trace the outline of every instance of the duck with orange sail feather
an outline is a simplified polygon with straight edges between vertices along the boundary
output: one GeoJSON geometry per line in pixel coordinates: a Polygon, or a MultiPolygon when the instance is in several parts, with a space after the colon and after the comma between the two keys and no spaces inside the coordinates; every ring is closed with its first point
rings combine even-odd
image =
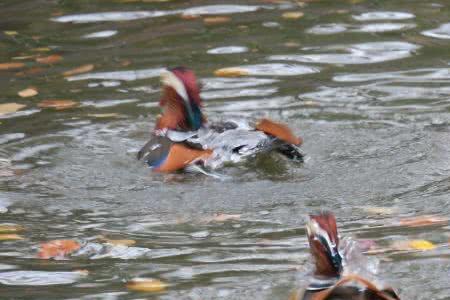
{"type": "Polygon", "coordinates": [[[264,152],[275,151],[293,160],[303,161],[303,154],[299,148],[303,141],[290,130],[286,125],[266,119],[260,120],[250,126],[247,122],[243,125],[241,121],[231,121],[208,123],[203,111],[203,102],[200,96],[200,89],[194,72],[182,66],[164,71],[161,76],[162,87],[162,95],[159,105],[161,109],[161,114],[156,121],[156,125],[149,142],[144,145],[137,155],[138,159],[143,160],[156,171],[163,172],[172,172],[184,169],[191,165],[198,164],[204,165],[212,161],[225,161],[231,158],[242,158],[264,152]]]}

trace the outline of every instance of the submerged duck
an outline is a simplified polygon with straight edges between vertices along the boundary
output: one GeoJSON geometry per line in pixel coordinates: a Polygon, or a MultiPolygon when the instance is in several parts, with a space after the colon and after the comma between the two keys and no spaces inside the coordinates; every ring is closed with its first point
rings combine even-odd
{"type": "Polygon", "coordinates": [[[162,87],[162,96],[159,103],[161,114],[157,119],[155,128],[150,139],[137,154],[137,158],[144,161],[157,172],[172,172],[184,169],[190,166],[198,164],[215,168],[228,161],[236,162],[242,158],[264,152],[275,151],[293,160],[302,161],[303,155],[299,147],[302,143],[302,139],[294,135],[287,126],[267,119],[262,119],[252,124],[243,120],[238,120],[214,123],[208,123],[202,110],[203,102],[200,96],[200,89],[195,74],[189,69],[182,67],[177,67],[164,71],[161,76],[162,87]]]}
{"type": "Polygon", "coordinates": [[[391,287],[384,287],[380,288],[375,284],[361,276],[353,274],[343,276],[343,263],[344,259],[339,250],[339,239],[337,231],[336,219],[332,213],[324,213],[319,215],[312,215],[307,225],[307,235],[310,246],[310,250],[315,262],[315,272],[306,290],[293,296],[292,299],[301,300],[389,300],[400,299],[391,287]]]}

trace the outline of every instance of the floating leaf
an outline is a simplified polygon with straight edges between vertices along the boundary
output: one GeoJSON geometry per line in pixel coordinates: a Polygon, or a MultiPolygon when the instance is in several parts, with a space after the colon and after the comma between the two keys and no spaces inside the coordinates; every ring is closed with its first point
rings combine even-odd
{"type": "Polygon", "coordinates": [[[422,250],[431,250],[437,247],[432,243],[426,240],[410,240],[408,241],[397,241],[392,244],[389,250],[403,251],[422,250]]]}
{"type": "Polygon", "coordinates": [[[32,67],[32,68],[19,72],[18,71],[15,75],[19,77],[30,75],[33,75],[38,74],[46,70],[40,67],[32,67]]]}
{"type": "Polygon", "coordinates": [[[421,216],[409,218],[401,219],[399,222],[401,226],[416,227],[422,227],[436,225],[443,225],[448,223],[448,219],[439,216],[425,215],[426,216],[421,216]]]}
{"type": "Polygon", "coordinates": [[[26,105],[15,103],[8,103],[4,104],[0,104],[0,116],[6,114],[15,112],[25,107],[26,105]]]}
{"type": "Polygon", "coordinates": [[[220,16],[216,17],[205,17],[203,20],[204,24],[211,25],[221,24],[230,22],[231,18],[229,17],[223,16],[220,16]]]}
{"type": "Polygon", "coordinates": [[[23,240],[23,237],[19,236],[21,235],[13,234],[0,234],[0,241],[4,241],[19,240],[23,240]]]}
{"type": "Polygon", "coordinates": [[[236,77],[249,75],[249,72],[246,70],[242,68],[236,67],[230,67],[228,68],[224,68],[214,71],[214,75],[220,77],[236,77]]]}
{"type": "Polygon", "coordinates": [[[77,102],[70,100],[43,100],[45,101],[41,101],[38,105],[38,107],[45,108],[53,108],[59,110],[61,110],[71,108],[78,105],[78,102],[77,102]]]}
{"type": "Polygon", "coordinates": [[[14,224],[0,224],[0,233],[14,233],[19,232],[24,230],[24,228],[22,226],[14,224]]]}
{"type": "Polygon", "coordinates": [[[147,292],[156,292],[154,293],[166,291],[165,290],[167,289],[167,284],[157,279],[147,278],[135,278],[133,279],[127,283],[127,288],[134,291],[147,292]]]}
{"type": "Polygon", "coordinates": [[[17,69],[21,68],[25,66],[25,64],[20,62],[11,62],[9,63],[0,63],[0,70],[6,70],[17,69]]]}
{"type": "Polygon", "coordinates": [[[38,92],[36,88],[31,88],[33,87],[22,90],[18,92],[18,95],[23,98],[30,97],[32,97],[38,94],[38,92]]]}
{"type": "Polygon", "coordinates": [[[53,241],[42,243],[40,248],[38,252],[38,257],[44,259],[59,257],[63,257],[68,255],[78,250],[81,246],[77,241],[73,240],[53,240],[53,241]]]}
{"type": "Polygon", "coordinates": [[[118,240],[110,239],[103,239],[104,242],[108,244],[119,246],[131,246],[135,244],[136,242],[135,240],[127,239],[116,239],[118,240]]]}
{"type": "Polygon", "coordinates": [[[413,249],[420,250],[431,250],[436,248],[436,246],[432,243],[426,240],[413,240],[409,242],[409,244],[413,249]]]}
{"type": "Polygon", "coordinates": [[[181,17],[182,19],[187,20],[195,20],[200,18],[200,16],[199,15],[189,14],[182,14],[181,17]]]}
{"type": "Polygon", "coordinates": [[[66,77],[75,75],[92,71],[94,69],[94,65],[92,64],[87,64],[70,70],[63,73],[63,77],[64,75],[66,77]]]}
{"type": "Polygon", "coordinates": [[[32,51],[39,52],[47,52],[51,51],[51,49],[47,47],[40,47],[36,48],[30,50],[32,51]]]}
{"type": "Polygon", "coordinates": [[[18,34],[18,32],[16,31],[4,31],[5,36],[6,35],[13,36],[18,34]]]}
{"type": "Polygon", "coordinates": [[[120,115],[116,113],[105,113],[101,114],[88,114],[89,117],[102,118],[112,118],[119,117],[120,115]]]}
{"type": "Polygon", "coordinates": [[[57,54],[55,54],[48,56],[44,57],[40,57],[36,58],[36,62],[43,64],[53,64],[58,62],[62,60],[62,56],[57,54]]]}
{"type": "Polygon", "coordinates": [[[298,19],[304,16],[304,13],[300,11],[292,11],[290,12],[286,12],[282,14],[282,17],[285,19],[298,19]]]}

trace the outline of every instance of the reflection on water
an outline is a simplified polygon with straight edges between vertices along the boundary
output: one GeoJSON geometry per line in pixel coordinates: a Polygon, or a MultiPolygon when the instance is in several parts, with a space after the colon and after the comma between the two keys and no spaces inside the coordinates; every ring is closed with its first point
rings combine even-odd
{"type": "Polygon", "coordinates": [[[1,3],[0,55],[0,105],[0,127],[0,290],[4,299],[137,299],[153,297],[160,299],[250,299],[287,299],[289,291],[307,280],[311,266],[304,226],[306,214],[326,208],[335,212],[343,235],[368,246],[364,249],[372,253],[369,262],[378,266],[380,278],[399,290],[402,299],[447,299],[450,294],[448,282],[449,258],[449,227],[446,221],[431,226],[403,227],[399,219],[429,214],[449,219],[450,161],[450,96],[449,7],[446,2],[394,1],[233,1],[130,1],[27,1],[1,3]],[[166,67],[186,65],[197,71],[209,121],[231,119],[244,124],[264,116],[285,122],[304,138],[305,164],[292,164],[277,156],[263,156],[220,169],[220,174],[155,174],[134,159],[137,151],[148,138],[159,110],[159,75],[166,67]],[[82,247],[67,258],[55,260],[36,259],[39,244],[53,239],[75,239],[82,247]],[[132,278],[156,278],[168,284],[167,291],[154,295],[129,291],[124,284],[132,278]],[[424,239],[437,246],[431,250],[399,249],[399,242],[424,239]],[[214,70],[233,67],[240,77],[217,77],[214,70]],[[26,97],[17,93],[33,87],[38,94],[26,97]],[[303,12],[302,18],[286,18],[285,12],[303,12]],[[44,100],[56,101],[52,108],[41,104],[44,100]]]}

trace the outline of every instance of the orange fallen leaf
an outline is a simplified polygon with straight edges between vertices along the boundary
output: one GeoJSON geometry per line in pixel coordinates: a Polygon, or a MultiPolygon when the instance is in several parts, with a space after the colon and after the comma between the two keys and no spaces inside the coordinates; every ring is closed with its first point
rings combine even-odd
{"type": "Polygon", "coordinates": [[[182,14],[181,17],[182,19],[187,20],[195,20],[200,18],[200,16],[199,15],[187,14],[182,14]]]}
{"type": "Polygon", "coordinates": [[[217,17],[205,17],[203,20],[204,24],[209,25],[213,25],[226,23],[230,22],[231,18],[229,17],[223,16],[219,16],[217,17]]]}
{"type": "Polygon", "coordinates": [[[293,11],[291,12],[286,12],[282,14],[282,18],[287,19],[298,19],[304,16],[304,13],[300,11],[293,11]]]}
{"type": "Polygon", "coordinates": [[[24,238],[19,235],[15,234],[0,234],[0,241],[8,241],[17,240],[21,240],[24,238]]]}
{"type": "Polygon", "coordinates": [[[421,216],[402,219],[398,222],[401,226],[416,227],[422,227],[436,225],[443,225],[448,223],[448,219],[439,216],[425,215],[426,216],[421,216]]]}
{"type": "Polygon", "coordinates": [[[7,70],[23,68],[25,65],[24,63],[18,62],[11,62],[7,63],[0,63],[0,70],[7,70]]]}
{"type": "Polygon", "coordinates": [[[58,62],[62,60],[62,56],[57,54],[55,54],[48,56],[44,57],[40,57],[36,58],[36,62],[43,64],[53,64],[58,62]]]}
{"type": "Polygon", "coordinates": [[[38,257],[44,259],[59,257],[63,257],[68,255],[78,250],[81,246],[77,241],[71,240],[53,240],[53,241],[42,243],[40,248],[38,252],[38,257]]]}
{"type": "Polygon", "coordinates": [[[167,284],[157,279],[147,278],[135,278],[130,281],[126,285],[128,289],[135,291],[144,292],[154,292],[156,293],[165,291],[167,288],[167,284]]]}
{"type": "Polygon", "coordinates": [[[21,77],[29,75],[33,75],[38,74],[44,71],[46,69],[39,67],[32,67],[32,68],[19,72],[15,73],[16,76],[21,77]]]}
{"type": "Polygon", "coordinates": [[[236,77],[249,75],[249,72],[246,70],[242,68],[236,67],[230,67],[228,68],[224,68],[214,71],[214,75],[220,77],[236,77]]]}
{"type": "Polygon", "coordinates": [[[38,107],[45,108],[53,108],[59,110],[67,109],[70,108],[74,107],[78,105],[78,102],[77,102],[70,100],[45,100],[38,103],[38,107]]]}
{"type": "Polygon", "coordinates": [[[25,107],[26,105],[15,103],[6,103],[4,104],[0,104],[0,115],[2,115],[12,113],[17,111],[25,107]]]}
{"type": "Polygon", "coordinates": [[[68,77],[66,76],[71,76],[75,75],[92,71],[94,69],[94,65],[92,64],[87,64],[67,71],[63,73],[63,76],[68,77]]]}
{"type": "Polygon", "coordinates": [[[14,224],[0,224],[0,233],[14,233],[19,232],[24,230],[24,228],[22,226],[14,224]]]}
{"type": "Polygon", "coordinates": [[[18,95],[23,98],[30,97],[32,97],[38,94],[38,92],[36,88],[31,87],[26,89],[25,89],[18,92],[18,95]]]}

